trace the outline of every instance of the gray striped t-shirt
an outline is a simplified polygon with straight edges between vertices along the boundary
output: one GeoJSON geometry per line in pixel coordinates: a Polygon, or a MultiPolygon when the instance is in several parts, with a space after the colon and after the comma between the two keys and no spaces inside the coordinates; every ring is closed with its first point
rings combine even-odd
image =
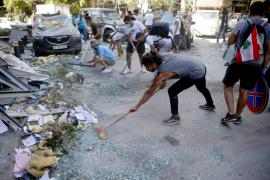
{"type": "Polygon", "coordinates": [[[203,63],[196,59],[188,56],[179,55],[171,53],[170,54],[162,55],[161,54],[162,59],[162,63],[159,67],[157,72],[159,73],[162,72],[173,72],[177,74],[177,78],[188,77],[194,79],[199,79],[203,77],[205,75],[206,71],[205,65],[203,63]]]}

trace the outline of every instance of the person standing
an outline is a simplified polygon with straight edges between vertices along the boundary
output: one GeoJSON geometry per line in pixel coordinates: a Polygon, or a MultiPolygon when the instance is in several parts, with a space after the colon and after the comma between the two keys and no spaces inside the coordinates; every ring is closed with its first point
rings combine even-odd
{"type": "Polygon", "coordinates": [[[215,108],[211,95],[209,91],[206,87],[206,69],[205,65],[198,60],[188,56],[183,56],[178,54],[169,53],[161,55],[149,53],[146,53],[143,57],[143,64],[149,72],[155,72],[157,69],[157,74],[152,84],[134,107],[130,108],[129,112],[135,112],[154,95],[156,91],[162,88],[167,79],[174,78],[178,79],[168,90],[169,97],[170,101],[171,111],[171,116],[167,119],[161,122],[162,124],[170,126],[175,125],[180,123],[180,117],[178,111],[178,94],[184,90],[189,88],[195,85],[199,92],[201,92],[205,98],[207,103],[198,107],[201,109],[206,110],[214,110],[215,108]]]}
{"type": "Polygon", "coordinates": [[[98,39],[102,38],[101,37],[101,34],[99,26],[97,23],[93,22],[92,18],[90,16],[86,16],[86,19],[85,17],[87,25],[90,26],[92,34],[91,32],[91,38],[98,39]]]}
{"type": "Polygon", "coordinates": [[[145,48],[144,43],[141,43],[137,42],[136,37],[137,33],[141,32],[145,32],[145,26],[134,18],[130,16],[125,16],[124,19],[124,23],[130,26],[130,28],[128,34],[128,42],[126,50],[127,69],[123,72],[125,74],[132,73],[131,68],[131,58],[134,51],[137,50],[141,66],[141,70],[142,72],[146,72],[142,64],[142,57],[145,52],[145,48]]]}
{"type": "Polygon", "coordinates": [[[154,14],[152,13],[152,9],[148,9],[147,13],[144,18],[144,24],[148,32],[150,30],[153,25],[154,21],[154,14]]]}
{"type": "Polygon", "coordinates": [[[77,28],[85,41],[89,40],[89,38],[86,28],[85,21],[82,14],[79,14],[78,18],[77,19],[77,28]]]}
{"type": "Polygon", "coordinates": [[[173,13],[172,11],[174,18],[175,16],[175,28],[174,28],[172,33],[174,42],[176,46],[178,52],[180,45],[180,34],[181,24],[182,26],[181,21],[181,17],[177,15],[177,10],[173,10],[173,13]]]}
{"type": "MultiPolygon", "coordinates": [[[[251,26],[250,21],[255,25],[260,25],[265,24],[262,27],[264,31],[264,35],[263,52],[260,56],[260,60],[256,61],[249,61],[245,63],[236,63],[236,58],[233,59],[233,63],[230,64],[227,69],[223,80],[224,86],[224,94],[225,100],[228,110],[227,114],[221,119],[221,123],[233,122],[235,124],[240,124],[242,120],[241,114],[246,105],[248,96],[248,90],[254,88],[257,80],[260,76],[262,69],[267,68],[270,60],[270,25],[265,22],[262,18],[264,8],[264,4],[261,2],[254,2],[250,7],[250,19],[246,20],[240,20],[233,29],[231,33],[228,38],[228,45],[236,44],[236,49],[239,49],[246,40],[243,39],[246,33],[250,34],[251,30],[251,26]],[[240,87],[238,99],[235,112],[234,105],[234,95],[233,90],[235,83],[240,80],[240,87]],[[260,62],[263,62],[261,67],[260,62]]],[[[250,56],[250,60],[254,59],[250,56]]]]}
{"type": "Polygon", "coordinates": [[[140,14],[139,16],[139,12],[138,9],[136,9],[133,11],[135,19],[140,22],[143,23],[144,19],[140,14]]]}
{"type": "Polygon", "coordinates": [[[24,23],[25,23],[25,12],[20,12],[19,18],[19,22],[24,23]]]}
{"type": "Polygon", "coordinates": [[[220,35],[222,35],[223,41],[224,42],[226,42],[225,36],[226,30],[227,32],[228,22],[228,12],[226,8],[224,8],[222,12],[221,22],[218,34],[217,35],[217,43],[219,43],[220,35]]]}

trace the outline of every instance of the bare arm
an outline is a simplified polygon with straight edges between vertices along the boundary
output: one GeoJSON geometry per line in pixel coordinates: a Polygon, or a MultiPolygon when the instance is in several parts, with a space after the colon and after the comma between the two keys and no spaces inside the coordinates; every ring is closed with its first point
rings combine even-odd
{"type": "Polygon", "coordinates": [[[157,53],[157,49],[155,48],[154,44],[151,44],[150,46],[151,52],[153,52],[157,53]]]}
{"type": "Polygon", "coordinates": [[[234,33],[230,33],[229,37],[228,38],[228,45],[231,45],[235,43],[237,38],[235,34],[234,33]]]}
{"type": "Polygon", "coordinates": [[[270,64],[269,65],[270,61],[270,40],[268,43],[268,47],[266,52],[265,59],[263,64],[263,68],[266,70],[269,68],[270,64]]]}

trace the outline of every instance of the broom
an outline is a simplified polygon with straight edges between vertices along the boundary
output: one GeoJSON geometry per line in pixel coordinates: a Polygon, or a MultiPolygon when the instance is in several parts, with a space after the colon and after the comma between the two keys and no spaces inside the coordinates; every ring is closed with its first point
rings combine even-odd
{"type": "MultiPolygon", "coordinates": [[[[93,124],[95,125],[93,126],[98,135],[101,140],[105,140],[108,139],[108,133],[105,131],[107,130],[113,126],[113,125],[117,123],[123,119],[131,113],[129,110],[127,113],[126,113],[122,116],[116,120],[114,121],[106,127],[104,129],[100,128],[97,124],[93,124]]],[[[159,87],[154,93],[153,95],[157,93],[160,89],[159,87]]]]}

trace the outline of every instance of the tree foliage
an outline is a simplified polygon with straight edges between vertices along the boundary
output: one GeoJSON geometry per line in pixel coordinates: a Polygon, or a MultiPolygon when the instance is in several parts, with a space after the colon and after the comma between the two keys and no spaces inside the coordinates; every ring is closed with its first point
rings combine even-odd
{"type": "Polygon", "coordinates": [[[81,7],[87,7],[89,1],[87,0],[4,0],[4,4],[9,12],[16,12],[14,13],[21,11],[30,13],[32,9],[35,9],[35,5],[38,4],[46,4],[50,3],[59,4],[67,4],[71,6],[71,13],[78,13],[81,7]]]}

